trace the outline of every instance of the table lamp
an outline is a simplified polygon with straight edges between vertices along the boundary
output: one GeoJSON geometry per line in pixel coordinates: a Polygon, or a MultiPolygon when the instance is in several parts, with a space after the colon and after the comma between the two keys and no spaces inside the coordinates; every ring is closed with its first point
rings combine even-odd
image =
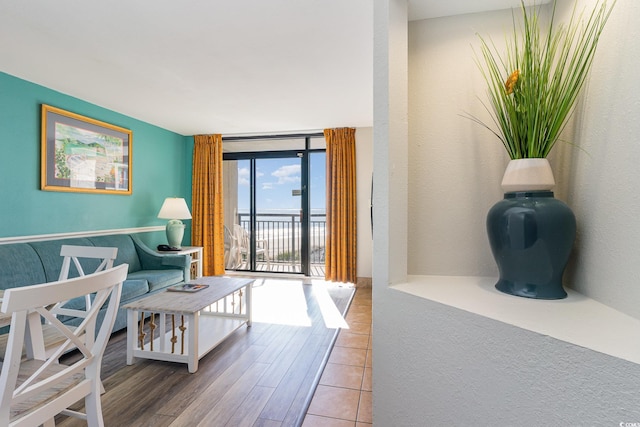
{"type": "Polygon", "coordinates": [[[166,198],[158,214],[158,218],[169,220],[166,226],[166,236],[170,247],[180,249],[184,233],[185,226],[180,219],[191,219],[192,217],[185,201],[183,198],[166,198]]]}

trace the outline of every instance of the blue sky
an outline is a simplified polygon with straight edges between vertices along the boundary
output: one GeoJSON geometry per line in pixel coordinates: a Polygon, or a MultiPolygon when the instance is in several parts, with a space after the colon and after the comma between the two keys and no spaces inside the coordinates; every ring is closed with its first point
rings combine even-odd
{"type": "MultiPolygon", "coordinates": [[[[301,196],[292,196],[292,190],[299,190],[301,186],[301,162],[299,158],[283,158],[281,159],[258,159],[256,164],[257,174],[257,183],[256,200],[258,212],[279,210],[296,211],[300,210],[301,196]]],[[[312,153],[310,157],[310,182],[311,208],[315,212],[319,209],[325,210],[325,153],[312,153]]],[[[243,211],[249,211],[249,160],[238,161],[238,210],[243,211]]]]}

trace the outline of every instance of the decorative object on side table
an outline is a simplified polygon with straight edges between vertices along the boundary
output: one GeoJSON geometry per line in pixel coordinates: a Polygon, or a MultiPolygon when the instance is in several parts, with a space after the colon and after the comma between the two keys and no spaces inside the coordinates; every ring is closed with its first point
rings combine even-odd
{"type": "Polygon", "coordinates": [[[493,42],[480,37],[482,58],[485,66],[480,68],[488,85],[490,107],[484,106],[492,115],[497,131],[473,115],[466,116],[486,128],[501,140],[511,159],[506,169],[502,184],[505,198],[492,207],[487,216],[487,231],[492,251],[501,275],[495,287],[502,292],[523,297],[543,299],[559,299],[567,296],[562,284],[562,277],[575,239],[576,223],[574,214],[566,204],[554,198],[552,190],[555,184],[551,168],[546,158],[564,128],[590,68],[600,36],[616,1],[608,8],[606,2],[599,2],[586,20],[574,10],[568,26],[555,25],[556,1],[551,4],[552,11],[546,34],[541,34],[539,23],[540,6],[534,6],[529,10],[522,4],[522,23],[519,27],[514,16],[513,39],[507,42],[505,55],[498,53],[493,42]]]}
{"type": "Polygon", "coordinates": [[[166,227],[166,236],[171,250],[180,250],[185,227],[181,220],[184,219],[191,219],[192,217],[186,203],[185,199],[181,198],[166,198],[158,214],[158,218],[169,220],[166,227]]]}
{"type": "Polygon", "coordinates": [[[186,284],[181,284],[173,286],[172,286],[166,289],[169,291],[178,292],[189,292],[191,293],[199,291],[205,289],[209,287],[209,285],[203,284],[198,284],[184,283],[186,284]]]}

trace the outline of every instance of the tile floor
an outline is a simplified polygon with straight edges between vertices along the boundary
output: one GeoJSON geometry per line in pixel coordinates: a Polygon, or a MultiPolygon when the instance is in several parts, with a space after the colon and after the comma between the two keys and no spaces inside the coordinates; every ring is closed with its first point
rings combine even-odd
{"type": "Polygon", "coordinates": [[[358,288],[346,317],[350,329],[342,329],[339,333],[336,343],[332,351],[304,420],[302,427],[363,427],[372,425],[372,371],[371,348],[371,288],[358,288]]]}

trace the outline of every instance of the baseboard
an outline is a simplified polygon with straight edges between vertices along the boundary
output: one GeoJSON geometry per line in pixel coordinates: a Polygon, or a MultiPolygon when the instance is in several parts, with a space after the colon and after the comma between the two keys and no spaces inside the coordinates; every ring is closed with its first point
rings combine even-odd
{"type": "Polygon", "coordinates": [[[356,288],[371,288],[372,286],[372,278],[370,277],[357,277],[356,282],[356,288]]]}

